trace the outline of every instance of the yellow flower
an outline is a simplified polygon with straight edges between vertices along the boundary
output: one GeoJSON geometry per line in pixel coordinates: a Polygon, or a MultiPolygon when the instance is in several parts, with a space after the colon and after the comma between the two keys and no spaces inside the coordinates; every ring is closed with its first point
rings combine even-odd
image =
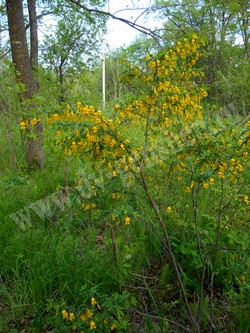
{"type": "Polygon", "coordinates": [[[91,207],[89,203],[87,203],[84,208],[84,210],[89,210],[91,207]]]}
{"type": "Polygon", "coordinates": [[[168,206],[167,209],[167,213],[170,213],[172,210],[171,206],[168,206]]]}
{"type": "Polygon", "coordinates": [[[68,320],[68,314],[66,310],[64,308],[62,311],[62,315],[64,319],[68,320]]]}
{"type": "Polygon", "coordinates": [[[91,304],[94,305],[96,304],[96,301],[94,297],[91,297],[91,304]]]}
{"type": "Polygon", "coordinates": [[[218,171],[218,174],[219,178],[224,179],[225,177],[224,171],[218,171]]]}
{"type": "Polygon", "coordinates": [[[243,152],[243,156],[245,159],[248,155],[248,152],[243,152]]]}
{"type": "Polygon", "coordinates": [[[209,180],[210,185],[214,185],[214,178],[211,177],[209,180]]]}
{"type": "Polygon", "coordinates": [[[237,167],[236,165],[236,170],[239,172],[243,172],[244,170],[241,164],[238,163],[237,167]]]}
{"type": "Polygon", "coordinates": [[[185,188],[184,191],[184,192],[189,193],[191,190],[189,186],[185,188]]]}
{"type": "Polygon", "coordinates": [[[57,114],[53,114],[51,117],[52,119],[57,120],[59,119],[59,115],[57,114]]]}
{"type": "Polygon", "coordinates": [[[205,189],[209,188],[209,185],[206,181],[204,184],[203,182],[203,186],[205,189]]]}
{"type": "Polygon", "coordinates": [[[69,316],[69,320],[71,321],[75,319],[74,313],[71,312],[69,316]]]}
{"type": "Polygon", "coordinates": [[[95,329],[96,329],[96,326],[94,321],[90,321],[90,330],[95,329]]]}
{"type": "Polygon", "coordinates": [[[112,193],[112,199],[115,199],[116,198],[116,194],[114,193],[112,193]]]}
{"type": "Polygon", "coordinates": [[[24,121],[22,121],[21,123],[20,121],[20,126],[21,130],[24,130],[26,127],[26,125],[24,121]]]}
{"type": "Polygon", "coordinates": [[[125,224],[128,225],[130,224],[130,217],[127,216],[125,219],[125,224]]]}
{"type": "Polygon", "coordinates": [[[246,282],[246,276],[244,275],[241,276],[241,282],[243,286],[246,282]]]}
{"type": "Polygon", "coordinates": [[[111,331],[115,330],[116,329],[116,325],[113,323],[111,326],[111,331]]]}
{"type": "Polygon", "coordinates": [[[85,316],[87,315],[83,314],[80,316],[83,321],[85,321],[87,317],[85,316]]]}
{"type": "Polygon", "coordinates": [[[35,118],[30,121],[32,127],[34,127],[39,121],[39,119],[35,118]]]}
{"type": "Polygon", "coordinates": [[[249,204],[250,202],[248,198],[249,197],[245,195],[243,200],[244,200],[245,203],[249,204]]]}
{"type": "Polygon", "coordinates": [[[92,311],[88,308],[87,307],[86,314],[87,318],[91,318],[93,315],[92,311]]]}

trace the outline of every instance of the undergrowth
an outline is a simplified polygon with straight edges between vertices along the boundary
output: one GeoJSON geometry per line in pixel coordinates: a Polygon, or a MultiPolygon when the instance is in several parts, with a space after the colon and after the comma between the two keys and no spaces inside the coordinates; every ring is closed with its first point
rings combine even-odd
{"type": "MultiPolygon", "coordinates": [[[[159,59],[148,54],[144,67],[132,66],[124,79],[135,80],[135,86],[144,86],[144,93],[103,112],[78,102],[61,113],[50,114],[47,120],[45,148],[48,162],[43,170],[27,173],[25,163],[15,165],[12,172],[1,159],[2,168],[0,184],[0,270],[1,276],[0,299],[0,332],[184,332],[249,332],[250,313],[249,254],[249,133],[250,121],[222,118],[207,111],[210,107],[201,105],[207,91],[197,83],[202,74],[192,68],[201,56],[199,41],[195,35],[190,42],[186,39],[159,59]]],[[[1,145],[9,149],[5,138],[1,136],[1,145]]]]}

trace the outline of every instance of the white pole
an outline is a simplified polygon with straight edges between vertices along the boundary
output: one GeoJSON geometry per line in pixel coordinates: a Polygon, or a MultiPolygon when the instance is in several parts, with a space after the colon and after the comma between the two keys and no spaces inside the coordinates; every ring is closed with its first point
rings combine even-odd
{"type": "Polygon", "coordinates": [[[105,109],[106,98],[105,93],[106,90],[105,85],[105,80],[106,82],[105,77],[105,44],[104,33],[103,31],[102,40],[102,106],[104,111],[105,109]]]}

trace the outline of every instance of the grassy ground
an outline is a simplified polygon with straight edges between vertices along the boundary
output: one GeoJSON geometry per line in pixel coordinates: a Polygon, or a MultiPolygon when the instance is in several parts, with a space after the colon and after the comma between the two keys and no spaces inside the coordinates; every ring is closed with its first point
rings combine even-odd
{"type": "MultiPolygon", "coordinates": [[[[0,332],[79,332],[83,330],[81,325],[85,325],[85,331],[110,332],[184,332],[190,328],[186,322],[187,312],[165,244],[164,236],[152,209],[145,199],[145,193],[135,184],[127,189],[118,181],[109,181],[101,191],[101,195],[94,196],[95,210],[80,209],[82,204],[80,192],[75,186],[76,173],[83,168],[88,171],[88,166],[80,164],[78,159],[61,160],[60,154],[55,154],[48,141],[46,145],[48,160],[44,170],[27,173],[22,158],[18,155],[19,163],[15,170],[11,170],[10,159],[1,159],[2,169],[0,183],[0,266],[0,332]],[[20,224],[20,214],[30,217],[20,224]],[[40,205],[40,216],[31,204],[40,205]]],[[[214,279],[214,323],[217,332],[250,332],[249,239],[249,210],[242,210],[239,215],[240,221],[235,218],[232,225],[224,225],[229,230],[222,233],[216,273],[214,279]],[[237,238],[237,232],[242,232],[242,238],[237,238]]],[[[152,190],[160,207],[166,209],[165,197],[171,193],[172,200],[171,207],[175,203],[176,216],[173,209],[166,213],[166,225],[176,257],[183,268],[181,273],[189,304],[194,313],[198,311],[197,306],[202,271],[195,233],[195,226],[191,223],[193,219],[192,198],[169,180],[164,191],[153,184],[152,190]]],[[[213,214],[218,208],[218,191],[207,192],[202,188],[200,203],[200,235],[205,249],[211,249],[215,228],[213,214]]],[[[204,292],[202,319],[202,332],[208,332],[210,307],[209,302],[209,277],[211,273],[209,260],[205,265],[208,272],[203,278],[204,292]]],[[[160,185],[163,174],[152,165],[146,176],[155,178],[160,185]]],[[[3,156],[9,156],[10,143],[2,137],[1,145],[4,149],[3,156]]],[[[247,183],[242,182],[244,190],[249,188],[249,173],[244,176],[247,183]]],[[[212,260],[214,256],[206,255],[212,260]]]]}

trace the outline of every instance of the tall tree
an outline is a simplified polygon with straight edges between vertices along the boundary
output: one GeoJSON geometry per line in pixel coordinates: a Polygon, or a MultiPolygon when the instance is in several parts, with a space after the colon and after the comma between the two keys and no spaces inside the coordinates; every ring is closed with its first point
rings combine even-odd
{"type": "MultiPolygon", "coordinates": [[[[31,109],[35,108],[35,105],[32,100],[34,96],[38,91],[37,81],[33,79],[32,71],[32,67],[37,67],[37,50],[38,42],[36,30],[36,23],[35,0],[30,0],[28,1],[31,32],[31,56],[30,58],[26,36],[25,25],[22,0],[6,0],[6,4],[11,50],[13,63],[15,67],[15,73],[17,81],[20,84],[24,87],[20,95],[20,101],[24,109],[27,119],[29,116],[31,109]]],[[[29,123],[24,141],[24,145],[26,152],[26,159],[30,170],[33,166],[43,167],[45,156],[42,148],[43,136],[43,130],[41,122],[39,121],[34,124],[33,128],[29,123]]]]}

